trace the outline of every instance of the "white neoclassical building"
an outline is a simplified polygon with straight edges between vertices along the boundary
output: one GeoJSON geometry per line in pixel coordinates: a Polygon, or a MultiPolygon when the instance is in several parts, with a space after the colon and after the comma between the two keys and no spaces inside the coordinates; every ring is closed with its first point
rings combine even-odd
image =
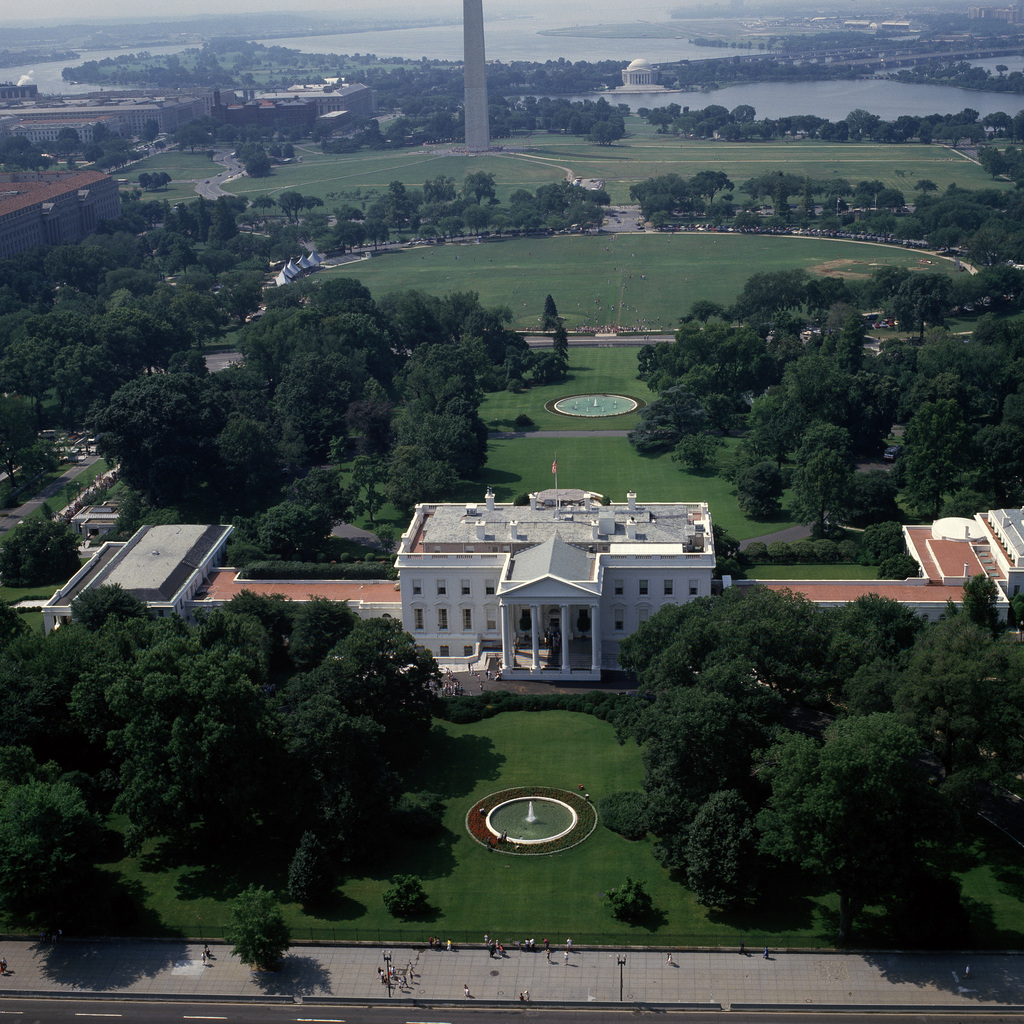
{"type": "Polygon", "coordinates": [[[622,72],[623,87],[650,87],[658,84],[659,73],[650,63],[642,59],[635,59],[622,72]]]}
{"type": "Polygon", "coordinates": [[[706,502],[641,504],[631,491],[625,503],[600,504],[600,495],[578,490],[548,490],[531,495],[529,506],[500,505],[489,490],[483,504],[419,504],[397,552],[404,627],[444,666],[461,667],[484,664],[500,668],[505,677],[599,680],[601,671],[618,667],[619,642],[664,605],[710,595],[715,559],[711,520],[706,502]]]}

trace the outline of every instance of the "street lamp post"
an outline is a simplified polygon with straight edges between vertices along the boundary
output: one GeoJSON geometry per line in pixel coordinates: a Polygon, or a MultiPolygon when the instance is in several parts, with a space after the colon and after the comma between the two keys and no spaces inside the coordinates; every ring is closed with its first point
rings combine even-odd
{"type": "Polygon", "coordinates": [[[619,955],[617,958],[617,962],[620,968],[620,1001],[623,1001],[623,971],[626,960],[626,955],[619,955]]]}
{"type": "Polygon", "coordinates": [[[385,972],[388,995],[391,999],[391,962],[392,958],[390,949],[383,952],[383,957],[385,964],[385,972]]]}

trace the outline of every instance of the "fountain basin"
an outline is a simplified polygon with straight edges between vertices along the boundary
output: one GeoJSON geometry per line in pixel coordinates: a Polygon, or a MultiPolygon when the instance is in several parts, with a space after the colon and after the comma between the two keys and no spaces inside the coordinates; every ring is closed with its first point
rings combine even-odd
{"type": "Polygon", "coordinates": [[[489,811],[486,818],[486,827],[492,835],[500,839],[504,833],[508,840],[522,845],[539,844],[558,839],[570,832],[576,827],[578,820],[577,812],[567,803],[550,797],[533,796],[528,798],[518,798],[502,802],[489,811]],[[533,822],[528,820],[532,805],[533,822]]]}

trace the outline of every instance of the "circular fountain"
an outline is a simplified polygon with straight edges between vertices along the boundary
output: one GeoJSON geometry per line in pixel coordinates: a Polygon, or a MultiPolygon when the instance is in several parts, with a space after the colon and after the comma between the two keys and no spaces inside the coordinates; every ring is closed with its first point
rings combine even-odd
{"type": "Polygon", "coordinates": [[[563,837],[576,826],[578,818],[576,811],[567,803],[553,798],[536,796],[531,799],[521,798],[509,800],[498,804],[487,815],[487,828],[496,837],[526,845],[543,843],[563,837]]]}
{"type": "Polygon", "coordinates": [[[624,415],[641,407],[641,401],[626,396],[607,394],[584,394],[565,397],[550,404],[550,408],[555,412],[568,416],[593,418],[624,415]]]}

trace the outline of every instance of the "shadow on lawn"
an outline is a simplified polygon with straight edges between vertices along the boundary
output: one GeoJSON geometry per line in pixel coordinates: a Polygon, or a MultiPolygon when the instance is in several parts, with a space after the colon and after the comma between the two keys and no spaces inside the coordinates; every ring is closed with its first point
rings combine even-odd
{"type": "MultiPolygon", "coordinates": [[[[777,935],[813,930],[820,907],[811,897],[820,894],[813,890],[814,883],[809,876],[794,869],[781,868],[765,879],[756,902],[723,909],[717,908],[709,911],[707,917],[710,923],[722,925],[752,935],[777,935]]],[[[681,873],[673,872],[673,880],[685,886],[685,878],[681,873]]]]}
{"type": "Polygon", "coordinates": [[[472,734],[453,736],[436,724],[431,730],[425,748],[423,764],[444,766],[436,778],[431,777],[429,771],[420,781],[423,789],[439,791],[445,799],[462,798],[471,793],[480,783],[499,779],[506,760],[504,755],[497,753],[492,740],[485,736],[472,734]]]}

